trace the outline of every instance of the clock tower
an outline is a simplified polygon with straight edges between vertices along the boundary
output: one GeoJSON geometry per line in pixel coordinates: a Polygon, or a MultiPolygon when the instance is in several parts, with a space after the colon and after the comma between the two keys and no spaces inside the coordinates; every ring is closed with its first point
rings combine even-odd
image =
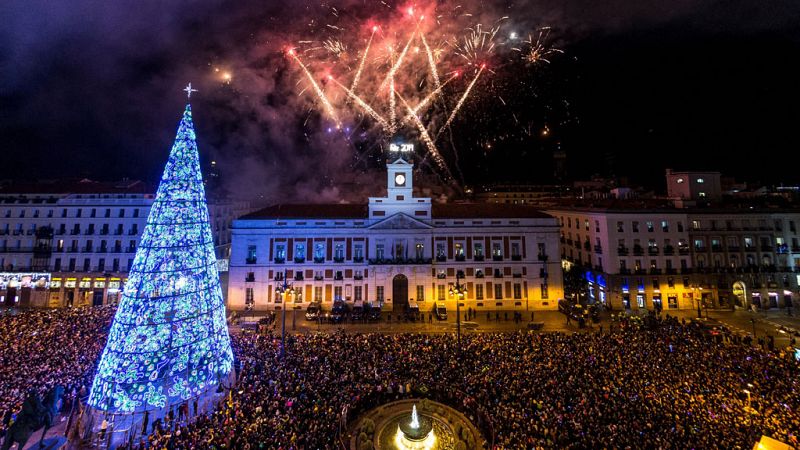
{"type": "Polygon", "coordinates": [[[413,172],[414,164],[410,162],[413,155],[413,144],[392,144],[387,162],[387,197],[369,197],[369,212],[370,218],[380,219],[398,213],[403,213],[421,220],[427,220],[431,219],[430,210],[430,198],[414,198],[413,193],[413,172]]]}

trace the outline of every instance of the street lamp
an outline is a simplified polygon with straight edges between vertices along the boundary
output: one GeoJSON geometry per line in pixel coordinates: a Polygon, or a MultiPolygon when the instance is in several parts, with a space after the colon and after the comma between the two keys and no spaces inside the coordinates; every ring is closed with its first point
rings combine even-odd
{"type": "Polygon", "coordinates": [[[461,345],[460,330],[461,326],[460,315],[460,305],[461,301],[464,297],[466,295],[467,289],[465,285],[460,284],[460,279],[464,279],[464,273],[461,269],[456,272],[456,281],[455,286],[451,285],[448,293],[452,296],[456,296],[457,304],[456,302],[457,324],[457,343],[459,355],[461,351],[461,345]]]}
{"type": "Polygon", "coordinates": [[[276,290],[282,298],[282,316],[281,339],[280,356],[282,359],[285,355],[285,331],[286,311],[287,299],[295,293],[293,285],[288,283],[287,278],[287,272],[284,270],[283,281],[282,285],[278,286],[276,290]]]}

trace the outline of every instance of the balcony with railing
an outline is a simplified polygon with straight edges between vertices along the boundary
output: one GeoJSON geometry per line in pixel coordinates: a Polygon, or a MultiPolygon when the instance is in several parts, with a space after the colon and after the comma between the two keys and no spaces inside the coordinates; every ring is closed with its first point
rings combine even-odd
{"type": "Polygon", "coordinates": [[[626,247],[620,246],[617,248],[617,252],[619,256],[627,256],[629,252],[629,249],[626,247]]]}
{"type": "Polygon", "coordinates": [[[305,262],[305,257],[296,257],[292,260],[294,260],[294,263],[300,264],[305,262]]]}
{"type": "Polygon", "coordinates": [[[638,245],[634,245],[633,250],[633,254],[636,256],[642,256],[644,253],[644,248],[638,245]]]}
{"type": "Polygon", "coordinates": [[[285,258],[284,258],[277,257],[273,259],[273,263],[277,264],[281,264],[285,263],[285,258]]]}
{"type": "Polygon", "coordinates": [[[368,261],[370,265],[406,265],[429,264],[433,263],[431,258],[386,258],[380,259],[376,258],[372,259],[371,257],[368,261]]]}
{"type": "Polygon", "coordinates": [[[520,261],[522,260],[522,256],[518,254],[512,254],[511,256],[511,260],[514,261],[520,261]]]}
{"type": "Polygon", "coordinates": [[[594,245],[594,252],[597,254],[601,254],[602,252],[602,246],[600,245],[594,245]]]}
{"type": "Polygon", "coordinates": [[[255,275],[253,274],[247,274],[245,278],[245,282],[255,282],[255,275]]]}
{"type": "Polygon", "coordinates": [[[537,260],[540,261],[544,262],[548,261],[548,255],[546,254],[541,254],[541,253],[537,255],[537,260]]]}
{"type": "Polygon", "coordinates": [[[654,255],[658,255],[659,253],[659,248],[655,246],[651,246],[649,247],[648,248],[648,254],[652,256],[654,255]]]}
{"type": "Polygon", "coordinates": [[[249,257],[245,259],[247,265],[248,264],[256,264],[257,260],[257,258],[255,257],[249,257]]]}

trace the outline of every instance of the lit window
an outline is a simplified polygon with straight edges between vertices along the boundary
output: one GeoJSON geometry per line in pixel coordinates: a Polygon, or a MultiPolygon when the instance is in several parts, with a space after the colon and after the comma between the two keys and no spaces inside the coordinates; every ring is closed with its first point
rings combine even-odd
{"type": "Polygon", "coordinates": [[[706,193],[704,192],[699,192],[698,196],[702,198],[706,197],[706,193]]]}
{"type": "Polygon", "coordinates": [[[685,181],[684,180],[683,178],[677,178],[676,183],[681,184],[685,181]]]}
{"type": "Polygon", "coordinates": [[[704,183],[704,179],[702,178],[698,178],[697,181],[697,183],[701,184],[704,183]]]}

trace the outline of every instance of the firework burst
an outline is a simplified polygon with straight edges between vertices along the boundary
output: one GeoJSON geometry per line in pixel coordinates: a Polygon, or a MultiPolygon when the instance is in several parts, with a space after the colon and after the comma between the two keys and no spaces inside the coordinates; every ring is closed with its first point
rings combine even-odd
{"type": "MultiPolygon", "coordinates": [[[[473,14],[459,6],[446,14],[437,14],[433,5],[427,8],[404,7],[383,18],[380,26],[370,19],[369,25],[349,22],[343,23],[350,14],[336,9],[333,23],[315,25],[316,39],[296,40],[304,49],[301,59],[294,49],[286,52],[302,71],[302,92],[314,92],[323,113],[341,127],[342,121],[357,123],[362,137],[377,129],[384,140],[408,127],[417,135],[422,145],[420,151],[430,155],[437,173],[452,181],[451,168],[437,144],[474,96],[484,100],[499,96],[494,90],[495,80],[490,85],[482,81],[489,76],[504,76],[495,72],[521,58],[529,64],[549,63],[551,55],[563,52],[548,45],[550,28],[543,28],[529,35],[528,41],[520,42],[515,33],[513,39],[521,48],[511,48],[511,42],[500,40],[501,24],[509,18],[503,16],[489,27],[473,22],[473,14]],[[342,90],[327,93],[321,88],[318,78],[342,90]],[[464,73],[469,73],[469,82],[458,82],[464,73]],[[351,35],[345,30],[365,30],[351,35]]],[[[454,156],[449,161],[458,171],[458,153],[453,134],[449,133],[448,156],[454,156]]]]}
{"type": "Polygon", "coordinates": [[[562,54],[564,50],[548,46],[549,36],[551,31],[551,27],[546,27],[539,30],[537,36],[530,35],[525,44],[528,44],[523,48],[515,48],[514,50],[522,53],[522,57],[528,64],[551,63],[550,58],[556,54],[562,54]]]}

